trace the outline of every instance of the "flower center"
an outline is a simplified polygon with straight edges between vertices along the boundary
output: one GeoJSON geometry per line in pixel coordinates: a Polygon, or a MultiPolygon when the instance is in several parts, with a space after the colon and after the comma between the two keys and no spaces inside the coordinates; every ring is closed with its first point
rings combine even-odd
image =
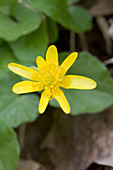
{"type": "Polygon", "coordinates": [[[50,89],[52,92],[53,87],[54,89],[59,87],[59,83],[61,80],[59,78],[59,74],[58,76],[57,71],[58,67],[57,66],[53,64],[50,64],[45,67],[43,69],[42,83],[43,83],[45,89],[50,89]]]}
{"type": "Polygon", "coordinates": [[[54,75],[49,74],[45,80],[46,81],[46,85],[50,87],[51,88],[53,88],[56,83],[56,80],[54,75]]]}

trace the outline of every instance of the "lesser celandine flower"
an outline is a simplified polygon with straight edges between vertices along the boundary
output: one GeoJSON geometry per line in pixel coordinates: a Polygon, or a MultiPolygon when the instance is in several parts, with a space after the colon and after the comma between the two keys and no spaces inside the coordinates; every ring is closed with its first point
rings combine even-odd
{"type": "Polygon", "coordinates": [[[12,91],[17,94],[20,94],[33,92],[40,91],[44,90],[41,95],[41,98],[39,104],[39,113],[43,113],[45,110],[48,104],[50,99],[55,98],[58,102],[65,113],[70,113],[70,107],[66,98],[63,92],[60,88],[61,87],[68,89],[82,89],[87,90],[94,89],[96,86],[96,82],[93,80],[83,76],[73,75],[65,75],[68,70],[72,65],[75,61],[79,53],[75,52],[71,53],[63,62],[59,67],[58,59],[58,55],[57,48],[53,45],[51,45],[48,49],[46,55],[46,62],[42,57],[38,56],[36,60],[37,66],[39,68],[33,67],[29,68],[25,66],[23,66],[19,64],[14,63],[10,63],[8,66],[10,70],[19,75],[25,78],[30,79],[28,80],[19,82],[13,86],[12,91]]]}

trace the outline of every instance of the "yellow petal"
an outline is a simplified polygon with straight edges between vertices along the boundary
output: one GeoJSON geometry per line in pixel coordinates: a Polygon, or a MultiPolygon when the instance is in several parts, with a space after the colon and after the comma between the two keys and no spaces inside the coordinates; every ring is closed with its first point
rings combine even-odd
{"type": "Polygon", "coordinates": [[[62,90],[58,88],[53,90],[53,95],[52,93],[53,98],[55,98],[58,102],[60,105],[60,106],[62,109],[66,114],[70,113],[70,107],[68,102],[62,90]]]}
{"type": "Polygon", "coordinates": [[[44,60],[45,59],[40,56],[38,56],[36,60],[37,66],[38,68],[40,73],[43,74],[44,74],[45,70],[45,68],[46,70],[48,66],[46,61],[44,60]]]}
{"type": "Polygon", "coordinates": [[[32,68],[34,70],[39,72],[38,68],[34,66],[29,67],[32,68]]]}
{"type": "Polygon", "coordinates": [[[82,76],[72,75],[68,75],[63,77],[61,83],[60,81],[60,86],[67,89],[80,89],[87,90],[94,89],[97,85],[97,83],[93,80],[89,78],[82,76]]]}
{"type": "Polygon", "coordinates": [[[46,55],[46,60],[48,64],[53,64],[57,66],[59,65],[58,62],[58,55],[57,48],[53,45],[51,45],[48,49],[46,55]]]}
{"type": "Polygon", "coordinates": [[[43,84],[39,82],[27,81],[22,81],[17,83],[13,86],[12,90],[14,93],[19,94],[29,93],[32,92],[39,91],[43,90],[43,84]]]}
{"type": "Polygon", "coordinates": [[[23,77],[31,80],[40,81],[41,75],[37,72],[39,71],[34,70],[34,69],[26,67],[27,66],[23,66],[19,64],[14,63],[10,63],[9,65],[8,63],[8,68],[15,73],[23,77]]]}
{"type": "Polygon", "coordinates": [[[38,109],[40,114],[42,114],[45,110],[49,102],[51,95],[51,91],[48,89],[46,89],[46,91],[45,89],[41,95],[40,101],[39,104],[39,108],[38,109]]]}
{"type": "Polygon", "coordinates": [[[78,53],[76,52],[74,52],[70,54],[63,62],[60,66],[58,72],[56,73],[60,75],[58,76],[61,77],[65,75],[68,70],[72,65],[75,61],[78,55],[78,53]]]}

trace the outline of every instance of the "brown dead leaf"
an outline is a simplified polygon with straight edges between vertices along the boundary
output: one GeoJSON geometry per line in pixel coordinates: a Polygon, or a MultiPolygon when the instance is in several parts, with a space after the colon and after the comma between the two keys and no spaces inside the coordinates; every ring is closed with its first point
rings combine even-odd
{"type": "Polygon", "coordinates": [[[41,164],[38,163],[38,162],[31,160],[20,160],[18,164],[18,170],[44,170],[46,169],[42,168],[41,164]]]}
{"type": "Polygon", "coordinates": [[[91,14],[91,15],[96,16],[104,16],[113,14],[113,0],[100,0],[100,1],[90,8],[89,11],[91,14]]]}

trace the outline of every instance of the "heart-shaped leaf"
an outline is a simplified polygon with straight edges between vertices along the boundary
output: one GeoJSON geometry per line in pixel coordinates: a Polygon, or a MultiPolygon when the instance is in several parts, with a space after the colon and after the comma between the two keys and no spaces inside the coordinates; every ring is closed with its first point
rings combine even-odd
{"type": "MultiPolygon", "coordinates": [[[[67,73],[67,74],[71,75],[80,75],[88,77],[93,79],[97,82],[97,86],[95,89],[91,90],[71,90],[65,89],[64,92],[68,100],[71,107],[71,114],[74,115],[84,113],[92,113],[99,112],[105,109],[111,105],[113,104],[113,81],[106,67],[94,56],[89,53],[85,52],[81,52],[78,58],[71,68],[69,70],[67,73]]],[[[59,59],[60,59],[60,63],[70,54],[68,53],[61,53],[59,59]]],[[[58,103],[54,100],[53,100],[49,103],[53,106],[58,106],[58,103]]]]}
{"type": "Polygon", "coordinates": [[[18,61],[14,58],[12,53],[11,52],[7,47],[8,46],[1,46],[0,51],[0,96],[1,100],[0,103],[0,119],[5,121],[9,126],[15,127],[19,125],[24,122],[28,122],[32,121],[36,119],[38,115],[37,107],[38,105],[39,99],[38,95],[34,94],[18,95],[14,94],[11,89],[12,89],[12,87],[15,83],[20,81],[22,80],[20,76],[18,76],[11,72],[8,68],[8,62],[15,62],[15,60],[18,64],[18,61]]]}
{"type": "Polygon", "coordinates": [[[3,1],[3,5],[1,2],[0,5],[0,12],[1,10],[0,17],[0,38],[2,38],[7,41],[13,41],[20,37],[20,36],[25,35],[35,30],[40,26],[42,18],[41,17],[41,16],[33,12],[25,7],[21,4],[17,3],[17,1],[13,0],[12,1],[10,0],[10,4],[8,1],[6,4],[6,0],[5,0],[5,4],[3,1]],[[5,13],[4,11],[5,8],[5,13]]]}
{"type": "Polygon", "coordinates": [[[19,147],[16,136],[13,130],[8,126],[7,125],[3,120],[0,120],[0,170],[15,170],[17,167],[17,162],[19,158],[19,147]]]}
{"type": "Polygon", "coordinates": [[[64,1],[58,0],[24,0],[24,2],[28,3],[30,5],[34,8],[43,13],[52,19],[56,22],[60,23],[61,25],[67,29],[71,30],[77,33],[81,33],[85,31],[90,30],[92,26],[92,18],[90,14],[89,14],[87,10],[81,7],[73,6],[68,6],[67,1],[68,0],[62,0],[64,1]]]}
{"type": "Polygon", "coordinates": [[[22,37],[16,41],[9,43],[9,44],[13,51],[15,55],[19,60],[23,62],[27,65],[27,63],[32,63],[34,62],[35,64],[36,58],[38,55],[43,56],[44,56],[46,50],[48,45],[48,38],[45,26],[44,24],[41,24],[40,28],[33,32],[27,35],[22,37]]]}

